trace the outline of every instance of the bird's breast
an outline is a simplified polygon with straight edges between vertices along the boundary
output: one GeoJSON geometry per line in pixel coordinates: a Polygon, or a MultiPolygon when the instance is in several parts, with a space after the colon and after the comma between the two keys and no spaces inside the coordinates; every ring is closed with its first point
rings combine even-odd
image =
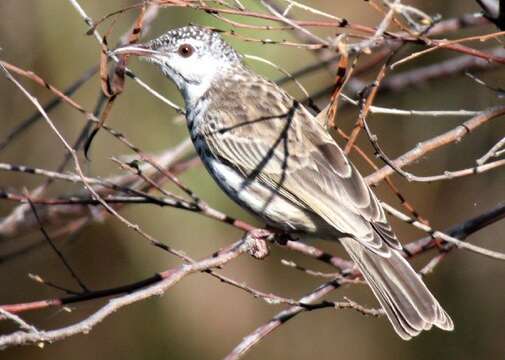
{"type": "Polygon", "coordinates": [[[273,188],[267,186],[257,180],[251,180],[236,170],[230,165],[213,156],[205,141],[205,137],[196,135],[193,139],[195,147],[206,168],[212,177],[219,186],[228,196],[242,207],[271,225],[286,231],[298,231],[311,233],[316,231],[316,226],[312,215],[282,196],[273,188]]]}

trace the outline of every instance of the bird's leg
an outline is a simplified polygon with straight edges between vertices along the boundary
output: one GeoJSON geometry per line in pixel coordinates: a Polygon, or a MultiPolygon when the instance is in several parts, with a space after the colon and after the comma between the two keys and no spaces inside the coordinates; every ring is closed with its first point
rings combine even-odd
{"type": "Polygon", "coordinates": [[[270,239],[272,241],[279,245],[283,246],[287,246],[288,241],[300,241],[300,236],[299,238],[300,233],[290,232],[266,225],[266,229],[273,233],[274,236],[270,239]]]}
{"type": "Polygon", "coordinates": [[[282,232],[277,230],[273,239],[276,243],[282,246],[283,246],[287,245],[288,241],[297,241],[301,240],[292,233],[286,232],[282,232]]]}

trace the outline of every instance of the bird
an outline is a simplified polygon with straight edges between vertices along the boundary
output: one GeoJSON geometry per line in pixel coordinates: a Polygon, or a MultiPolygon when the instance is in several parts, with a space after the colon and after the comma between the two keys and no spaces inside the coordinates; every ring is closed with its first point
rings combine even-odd
{"type": "Polygon", "coordinates": [[[375,194],[324,126],[299,102],[279,86],[248,68],[240,54],[222,38],[219,32],[195,25],[172,29],[148,42],[123,46],[113,51],[117,55],[136,56],[157,66],[162,75],[175,83],[185,102],[187,126],[195,148],[211,177],[230,198],[274,229],[298,235],[302,240],[315,238],[340,242],[360,271],[384,310],[396,333],[405,341],[434,326],[447,331],[454,330],[453,322],[419,276],[402,255],[402,246],[388,222],[384,211],[375,194]]]}

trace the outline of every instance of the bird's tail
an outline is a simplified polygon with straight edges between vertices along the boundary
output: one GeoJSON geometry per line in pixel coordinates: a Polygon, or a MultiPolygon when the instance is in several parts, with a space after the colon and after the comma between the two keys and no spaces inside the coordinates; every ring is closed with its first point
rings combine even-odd
{"type": "Polygon", "coordinates": [[[352,259],[357,265],[382,306],[385,310],[388,318],[395,330],[402,339],[408,340],[417,335],[424,330],[428,330],[434,325],[444,330],[451,331],[454,327],[452,320],[428,289],[419,276],[397,250],[390,249],[390,257],[377,254],[368,249],[352,238],[345,238],[340,240],[352,259]]]}

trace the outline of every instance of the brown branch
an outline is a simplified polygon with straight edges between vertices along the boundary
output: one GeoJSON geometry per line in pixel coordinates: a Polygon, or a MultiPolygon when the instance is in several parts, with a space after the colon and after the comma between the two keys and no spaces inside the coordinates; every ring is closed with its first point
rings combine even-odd
{"type": "Polygon", "coordinates": [[[384,64],[381,68],[375,80],[369,87],[365,88],[365,92],[360,102],[360,110],[358,118],[346,144],[344,151],[348,155],[357,139],[365,123],[367,115],[374,100],[377,94],[380,84],[386,73],[387,65],[388,64],[384,64]]]}
{"type": "MultiPolygon", "coordinates": [[[[65,97],[56,96],[42,107],[46,113],[49,113],[57,107],[62,102],[64,98],[72,96],[75,92],[91,78],[95,75],[98,70],[98,66],[93,66],[88,70],[79,78],[62,92],[65,97]]],[[[37,121],[42,118],[41,113],[37,111],[32,115],[19,123],[20,124],[11,130],[0,143],[0,151],[7,147],[9,144],[23,132],[32,126],[37,121]]],[[[0,61],[0,63],[6,65],[7,63],[0,61]]]]}
{"type": "Polygon", "coordinates": [[[386,166],[366,177],[367,184],[376,184],[383,180],[386,176],[390,175],[396,171],[400,173],[408,179],[412,176],[400,169],[403,167],[412,163],[427,154],[435,150],[448,144],[460,141],[469,133],[490,120],[496,118],[505,114],[505,106],[497,106],[484,111],[480,114],[468,120],[455,128],[433,138],[420,143],[414,148],[394,160],[392,160],[386,166]]]}
{"type": "MultiPolygon", "coordinates": [[[[168,289],[190,274],[203,271],[217,267],[229,262],[235,258],[248,251],[248,242],[243,240],[236,243],[233,248],[214,257],[210,257],[200,261],[189,264],[185,264],[173,269],[160,273],[161,280],[142,289],[113,299],[90,316],[74,324],[54,330],[44,331],[40,330],[36,333],[16,332],[6,335],[0,336],[0,349],[4,349],[7,347],[58,341],[77,334],[87,333],[94,327],[110,315],[123,307],[148,298],[153,296],[162,294],[168,289]]],[[[4,310],[12,313],[16,312],[16,306],[1,306],[4,310]]],[[[31,303],[31,308],[38,308],[38,303],[31,303]]]]}
{"type": "MultiPolygon", "coordinates": [[[[235,360],[241,358],[253,347],[263,340],[263,339],[288,321],[307,310],[300,306],[293,306],[280,312],[267,322],[259,327],[249,334],[226,356],[225,360],[235,360]]],[[[475,217],[455,226],[448,230],[449,235],[463,240],[472,234],[493,223],[505,218],[505,203],[493,209],[476,217],[475,217]]],[[[302,303],[314,303],[342,285],[338,280],[334,280],[320,286],[299,300],[302,303]]],[[[437,246],[432,236],[420,239],[404,246],[406,251],[406,256],[411,257],[425,252],[437,246]]]]}
{"type": "MultiPolygon", "coordinates": [[[[142,193],[150,187],[143,182],[139,182],[136,175],[127,174],[127,175],[112,176],[106,179],[97,179],[86,177],[86,179],[102,197],[106,197],[112,194],[111,190],[145,197],[149,195],[142,193]]],[[[99,218],[97,212],[91,213],[89,208],[80,206],[72,206],[66,207],[63,206],[59,207],[49,207],[38,212],[44,224],[60,225],[84,216],[96,220],[99,218]]],[[[28,217],[29,212],[26,209],[21,212],[16,209],[12,212],[13,216],[8,216],[0,222],[0,239],[10,238],[18,236],[32,230],[36,225],[35,219],[28,217]]],[[[167,150],[157,157],[157,162],[162,166],[171,169],[176,173],[186,170],[185,166],[181,167],[181,157],[187,152],[190,147],[190,141],[186,140],[173,148],[167,150]]],[[[77,174],[65,174],[34,168],[0,163],[0,170],[24,172],[31,174],[67,181],[81,183],[82,179],[77,174]]],[[[157,170],[150,166],[140,166],[143,173],[147,175],[154,175],[157,180],[157,170]]],[[[84,193],[72,195],[82,198],[87,195],[84,193]]],[[[32,197],[32,201],[36,202],[37,198],[32,197]]]]}

